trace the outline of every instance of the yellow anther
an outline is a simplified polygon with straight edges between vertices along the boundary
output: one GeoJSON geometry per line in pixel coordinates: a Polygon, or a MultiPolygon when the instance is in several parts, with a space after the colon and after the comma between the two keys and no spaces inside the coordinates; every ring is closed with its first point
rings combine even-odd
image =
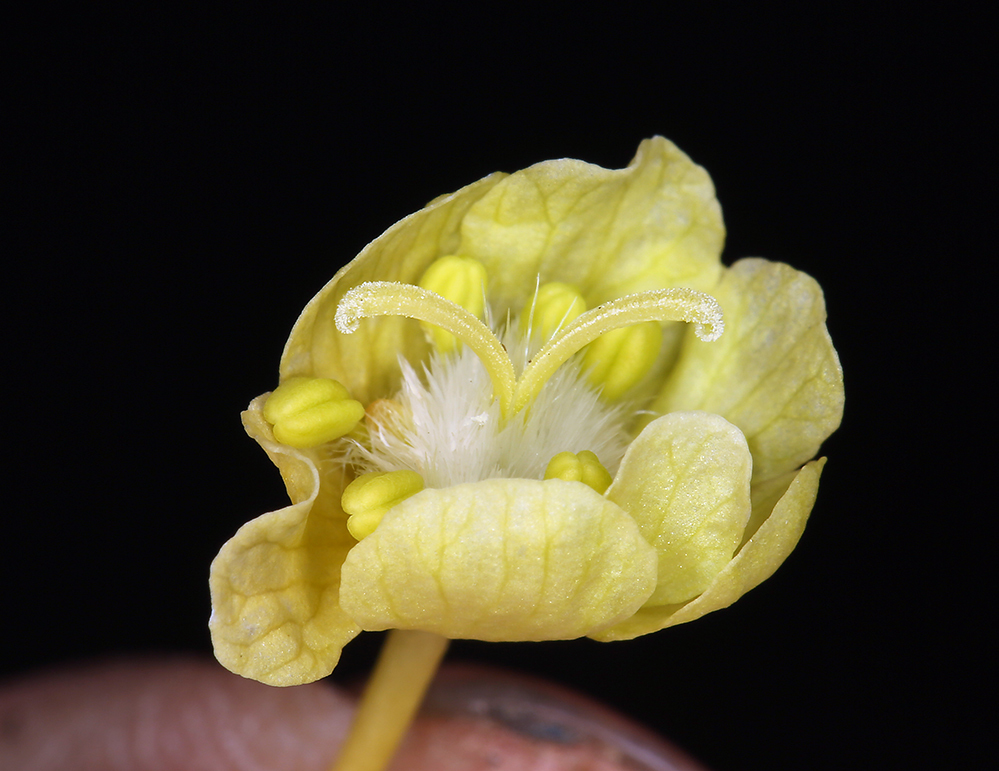
{"type": "Polygon", "coordinates": [[[549,282],[540,286],[528,310],[521,318],[521,324],[526,334],[529,327],[531,334],[540,334],[544,339],[548,339],[556,332],[586,311],[586,304],[581,294],[572,286],[558,282],[549,282]]]}
{"type": "Polygon", "coordinates": [[[578,481],[587,485],[602,495],[612,482],[612,477],[605,467],[600,463],[596,455],[590,451],[582,451],[576,454],[569,451],[565,451],[555,455],[549,462],[545,472],[545,479],[561,479],[567,481],[578,481]]]}
{"type": "Polygon", "coordinates": [[[347,527],[352,536],[359,541],[372,533],[388,510],[424,489],[423,479],[418,473],[408,470],[390,472],[368,473],[357,478],[344,489],[341,500],[341,506],[348,515],[347,527]]]}
{"type": "Polygon", "coordinates": [[[647,322],[633,326],[618,328],[603,334],[587,346],[583,360],[583,366],[591,383],[602,388],[601,393],[605,399],[614,400],[620,397],[639,381],[652,367],[658,355],[662,339],[662,330],[658,322],[647,322]]]}
{"type": "Polygon", "coordinates": [[[263,417],[272,425],[275,438],[283,444],[302,449],[313,447],[340,437],[350,432],[364,416],[364,408],[361,403],[350,398],[347,389],[337,381],[324,378],[293,377],[284,381],[267,399],[263,408],[263,417]]]}
{"type": "Polygon", "coordinates": [[[643,291],[606,302],[586,312],[557,332],[533,357],[517,381],[509,409],[504,409],[504,414],[515,414],[526,407],[535,399],[545,383],[564,362],[583,348],[608,332],[653,321],[683,321],[694,324],[694,332],[702,341],[713,342],[722,334],[724,326],[721,308],[713,297],[687,288],[678,288],[643,291]]]}
{"type": "MultiPolygon", "coordinates": [[[[430,265],[418,282],[419,286],[437,294],[464,308],[478,318],[482,318],[485,306],[485,294],[487,275],[485,267],[478,261],[472,258],[453,255],[440,258],[430,265]]],[[[453,335],[436,326],[424,323],[424,327],[431,336],[438,349],[446,353],[455,350],[459,342],[453,335]]]]}

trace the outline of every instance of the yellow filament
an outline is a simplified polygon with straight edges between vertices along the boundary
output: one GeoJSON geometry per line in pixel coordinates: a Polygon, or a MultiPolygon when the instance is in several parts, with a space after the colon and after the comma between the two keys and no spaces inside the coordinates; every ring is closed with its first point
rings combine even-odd
{"type": "Polygon", "coordinates": [[[716,340],[723,332],[722,311],[716,300],[709,295],[685,288],[672,288],[635,293],[603,304],[581,315],[561,330],[541,348],[517,382],[510,415],[516,414],[534,400],[545,383],[561,365],[582,348],[603,334],[614,329],[650,321],[682,321],[695,324],[695,332],[699,338],[707,342],[716,340]]]}
{"type": "Polygon", "coordinates": [[[341,333],[350,334],[358,328],[361,319],[382,316],[402,316],[435,325],[448,332],[472,349],[482,362],[492,382],[495,396],[499,401],[503,415],[508,415],[517,379],[512,364],[501,343],[485,324],[469,311],[431,291],[412,285],[390,282],[367,282],[346,292],[336,311],[334,324],[341,333]]]}

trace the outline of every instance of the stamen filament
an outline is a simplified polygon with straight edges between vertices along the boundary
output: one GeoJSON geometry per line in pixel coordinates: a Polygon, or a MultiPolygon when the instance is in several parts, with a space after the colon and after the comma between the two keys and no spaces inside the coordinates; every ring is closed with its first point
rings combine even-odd
{"type": "Polygon", "coordinates": [[[382,316],[402,316],[435,325],[452,334],[471,349],[482,362],[493,384],[494,395],[499,401],[503,415],[508,415],[515,388],[516,378],[513,366],[502,344],[483,322],[467,310],[435,293],[414,285],[391,282],[367,282],[352,289],[345,294],[336,310],[335,325],[342,334],[350,334],[356,331],[361,319],[382,316]]]}
{"type": "Polygon", "coordinates": [[[709,295],[686,288],[673,288],[640,292],[610,301],[582,314],[555,334],[540,350],[518,380],[510,414],[516,414],[535,399],[543,386],[559,367],[573,355],[603,334],[614,329],[650,321],[682,321],[695,324],[695,333],[703,341],[710,342],[719,338],[724,328],[721,308],[715,299],[709,295]]]}

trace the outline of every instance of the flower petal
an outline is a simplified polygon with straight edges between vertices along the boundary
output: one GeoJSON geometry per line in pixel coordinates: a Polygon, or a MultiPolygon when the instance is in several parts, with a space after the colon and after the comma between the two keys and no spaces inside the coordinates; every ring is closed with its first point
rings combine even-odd
{"type": "Polygon", "coordinates": [[[633,520],[615,505],[582,483],[559,480],[494,479],[442,489],[426,489],[389,511],[377,529],[350,552],[342,570],[341,601],[345,610],[366,630],[394,628],[427,630],[450,637],[497,641],[571,639],[596,632],[631,616],[645,602],[656,584],[656,554],[640,534],[633,520]]]}
{"type": "Polygon", "coordinates": [[[824,457],[806,464],[800,471],[790,473],[759,488],[754,487],[754,506],[753,521],[763,520],[761,525],[733,559],[718,575],[710,587],[697,598],[685,604],[643,608],[633,617],[611,629],[591,636],[602,641],[630,639],[674,625],[691,621],[711,612],[729,606],[747,592],[771,576],[792,551],[800,538],[815,500],[822,468],[826,462],[824,457]],[[778,501],[767,518],[758,509],[766,511],[774,499],[778,501]]]}
{"type": "Polygon", "coordinates": [[[210,579],[213,613],[209,624],[217,659],[233,672],[273,685],[295,685],[313,681],[329,674],[338,661],[342,647],[360,631],[339,606],[340,565],[354,542],[346,531],[345,516],[339,508],[339,485],[320,484],[320,472],[314,459],[304,452],[276,443],[260,413],[265,397],[259,397],[243,415],[248,433],[261,444],[280,469],[294,504],[248,522],[225,544],[212,564],[210,579]]]}
{"type": "Polygon", "coordinates": [[[645,538],[659,553],[658,585],[645,607],[685,602],[702,593],[731,559],[741,541],[751,511],[750,492],[752,461],[744,436],[736,427],[716,414],[694,412],[669,414],[650,423],[629,447],[607,496],[634,518],[645,538]]]}
{"type": "Polygon", "coordinates": [[[419,323],[407,319],[392,317],[362,322],[355,334],[343,335],[337,332],[334,321],[337,305],[348,290],[366,281],[387,281],[415,283],[435,258],[457,251],[459,223],[469,207],[506,175],[497,172],[448,196],[438,197],[426,207],[398,222],[369,244],[310,301],[296,322],[283,353],[280,370],[282,381],[291,376],[327,377],[342,382],[353,398],[365,404],[394,392],[399,382],[398,354],[404,351],[415,363],[430,350],[419,323]]]}
{"type": "Polygon", "coordinates": [[[657,414],[685,410],[703,410],[721,415],[744,431],[754,460],[754,483],[782,475],[813,457],[821,444],[840,423],[843,407],[843,373],[825,325],[826,314],[821,287],[810,277],[786,265],[758,259],[736,261],[711,293],[723,307],[726,331],[718,341],[704,344],[689,329],[678,361],[653,409],[657,414]]]}
{"type": "Polygon", "coordinates": [[[567,281],[580,289],[590,307],[604,301],[646,289],[682,286],[709,291],[721,272],[720,255],[725,233],[721,213],[709,175],[667,140],[659,136],[643,142],[631,164],[626,169],[612,170],[569,159],[543,162],[505,178],[470,208],[461,225],[461,253],[475,257],[485,265],[490,276],[489,297],[500,307],[511,307],[516,313],[529,301],[534,282],[567,281]]]}

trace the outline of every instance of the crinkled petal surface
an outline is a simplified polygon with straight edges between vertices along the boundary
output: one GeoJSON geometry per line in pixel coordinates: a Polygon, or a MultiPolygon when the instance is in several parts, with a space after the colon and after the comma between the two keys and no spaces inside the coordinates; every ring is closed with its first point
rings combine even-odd
{"type": "Polygon", "coordinates": [[[642,537],[632,517],[582,483],[558,480],[494,479],[421,492],[389,511],[377,529],[350,552],[342,570],[341,601],[345,610],[366,630],[393,628],[425,630],[451,637],[497,641],[570,639],[594,633],[630,617],[647,599],[656,585],[657,553],[642,537]]]}
{"type": "Polygon", "coordinates": [[[339,508],[339,485],[320,485],[320,472],[313,457],[275,442],[269,427],[260,414],[265,396],[258,398],[243,415],[246,428],[279,467],[293,502],[292,506],[261,516],[244,525],[224,546],[212,564],[210,578],[213,611],[210,626],[216,656],[230,671],[273,685],[295,685],[313,681],[329,674],[337,663],[342,647],[361,630],[339,607],[340,566],[354,542],[345,528],[345,516],[339,508]]]}
{"type": "Polygon", "coordinates": [[[642,142],[634,160],[624,169],[612,170],[575,160],[559,160],[540,163],[506,177],[471,207],[461,225],[461,250],[483,262],[490,276],[490,294],[499,304],[520,311],[536,281],[568,280],[580,290],[590,306],[636,291],[680,285],[707,291],[715,284],[722,268],[719,259],[725,236],[721,213],[709,175],[666,139],[657,136],[642,142]]]}
{"type": "Polygon", "coordinates": [[[656,548],[659,556],[658,585],[646,606],[682,603],[702,593],[732,558],[740,543],[751,512],[750,487],[752,460],[745,439],[739,429],[716,414],[695,412],[669,414],[650,423],[630,446],[606,495],[636,520],[644,537],[656,548]]]}
{"type": "Polygon", "coordinates": [[[691,621],[711,612],[729,606],[747,592],[771,576],[792,551],[800,538],[814,503],[825,457],[807,464],[801,469],[770,481],[753,490],[753,520],[762,522],[753,535],[704,592],[692,601],[682,604],[642,608],[631,618],[613,628],[590,636],[603,641],[630,639],[674,625],[691,621]]]}
{"type": "Polygon", "coordinates": [[[740,428],[746,436],[754,461],[754,482],[784,475],[816,455],[821,444],[840,423],[843,409],[843,373],[825,325],[826,312],[821,288],[812,278],[786,265],[755,258],[740,260],[725,272],[719,285],[710,292],[724,308],[725,332],[716,342],[703,343],[688,329],[680,357],[653,409],[657,414],[696,409],[719,414],[740,428]]]}

